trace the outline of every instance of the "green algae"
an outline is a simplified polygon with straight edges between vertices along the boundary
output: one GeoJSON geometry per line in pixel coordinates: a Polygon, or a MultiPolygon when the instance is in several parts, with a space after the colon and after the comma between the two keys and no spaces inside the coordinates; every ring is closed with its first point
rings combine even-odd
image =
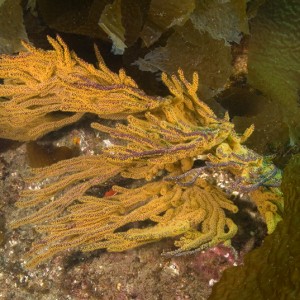
{"type": "Polygon", "coordinates": [[[249,83],[254,87],[258,89],[271,99],[275,105],[279,106],[285,121],[289,127],[290,131],[290,139],[292,144],[299,144],[300,136],[300,127],[299,123],[300,115],[299,100],[300,78],[300,24],[299,20],[300,10],[300,2],[297,0],[290,0],[286,1],[278,0],[268,0],[259,9],[256,16],[251,23],[251,35],[249,47],[249,60],[248,64],[249,68],[249,83]]]}
{"type": "Polygon", "coordinates": [[[227,269],[224,273],[219,283],[214,286],[212,294],[209,299],[214,300],[224,299],[225,300],[239,300],[254,299],[258,300],[289,299],[287,300],[299,299],[300,291],[300,191],[300,154],[296,154],[290,161],[284,171],[282,189],[285,199],[285,209],[283,219],[278,225],[274,233],[267,237],[262,246],[249,253],[245,258],[244,266],[227,269]]]}

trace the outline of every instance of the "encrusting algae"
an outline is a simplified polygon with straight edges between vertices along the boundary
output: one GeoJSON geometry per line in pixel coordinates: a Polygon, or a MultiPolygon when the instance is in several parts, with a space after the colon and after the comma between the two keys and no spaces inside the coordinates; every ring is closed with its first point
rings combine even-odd
{"type": "Polygon", "coordinates": [[[102,118],[115,120],[116,125],[111,128],[100,123],[91,124],[94,129],[110,134],[116,143],[106,148],[98,155],[78,157],[61,161],[47,167],[34,169],[30,182],[47,182],[38,190],[26,190],[21,201],[17,202],[18,207],[26,208],[36,206],[39,210],[11,224],[14,228],[27,224],[34,224],[36,229],[44,234],[41,241],[34,243],[27,255],[29,269],[61,251],[72,248],[88,251],[105,248],[109,251],[121,251],[169,237],[174,237],[176,249],[169,254],[179,254],[216,245],[223,242],[228,244],[237,231],[237,227],[225,212],[237,213],[238,209],[233,200],[229,200],[226,193],[201,176],[205,172],[223,170],[232,174],[236,180],[231,189],[248,193],[253,199],[266,222],[269,234],[273,231],[283,211],[283,201],[280,190],[281,172],[271,163],[271,158],[261,156],[243,145],[254,129],[253,125],[241,135],[237,134],[227,114],[219,119],[210,108],[197,97],[198,74],[194,73],[191,82],[187,81],[181,69],[173,76],[162,75],[162,80],[172,94],[165,98],[149,96],[139,89],[136,83],[121,69],[118,75],[107,68],[98,50],[96,54],[99,62],[97,67],[80,60],[58,36],[57,39],[48,38],[54,49],[46,52],[24,43],[27,51],[14,56],[0,55],[0,78],[4,78],[4,84],[0,85],[0,137],[24,141],[33,140],[78,120],[86,113],[91,113],[99,116],[99,123],[102,118]],[[87,193],[91,187],[102,185],[116,177],[136,179],[140,186],[134,188],[112,187],[115,195],[101,197],[87,193]],[[202,167],[196,167],[195,161],[202,162],[202,167]]]}

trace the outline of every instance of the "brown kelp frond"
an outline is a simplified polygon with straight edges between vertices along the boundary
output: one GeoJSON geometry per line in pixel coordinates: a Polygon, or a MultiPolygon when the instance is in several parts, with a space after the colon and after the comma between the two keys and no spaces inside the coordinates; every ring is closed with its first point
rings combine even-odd
{"type": "Polygon", "coordinates": [[[10,225],[14,228],[26,224],[35,224],[57,218],[69,206],[76,200],[83,196],[87,190],[93,186],[103,184],[108,180],[120,173],[121,167],[109,164],[103,156],[99,155],[100,156],[80,157],[64,160],[47,167],[34,169],[35,174],[29,181],[33,183],[41,183],[38,185],[33,185],[27,190],[23,194],[24,199],[16,203],[18,207],[26,208],[42,204],[44,205],[37,211],[23,218],[16,221],[10,225]]]}
{"type": "Polygon", "coordinates": [[[54,50],[47,51],[36,48],[27,43],[23,43],[28,52],[22,52],[15,56],[0,55],[0,78],[4,79],[4,84],[0,85],[0,137],[21,140],[33,140],[50,131],[55,130],[78,120],[85,113],[89,112],[103,116],[112,115],[116,117],[119,115],[123,117],[127,115],[155,108],[160,105],[159,98],[150,97],[138,88],[133,79],[126,75],[124,70],[120,70],[118,74],[109,70],[102,60],[97,68],[79,59],[74,52],[70,51],[59,36],[55,39],[47,37],[54,50]]]}
{"type": "Polygon", "coordinates": [[[87,251],[105,248],[109,251],[121,251],[169,237],[181,237],[174,243],[178,247],[177,252],[216,245],[221,242],[228,241],[235,234],[237,229],[236,225],[226,217],[223,209],[236,213],[238,208],[219,190],[203,181],[199,180],[193,187],[184,188],[172,183],[160,182],[149,183],[139,188],[130,189],[114,186],[113,190],[119,194],[104,198],[85,196],[79,198],[79,203],[68,208],[68,214],[44,225],[37,226],[38,231],[48,233],[44,240],[35,244],[28,254],[28,267],[32,267],[56,253],[69,248],[78,248],[87,251]]]}

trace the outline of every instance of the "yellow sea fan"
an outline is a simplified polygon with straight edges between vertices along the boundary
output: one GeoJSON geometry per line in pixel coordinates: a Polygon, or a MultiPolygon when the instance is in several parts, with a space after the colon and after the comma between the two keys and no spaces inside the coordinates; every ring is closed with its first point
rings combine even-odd
{"type": "Polygon", "coordinates": [[[160,181],[147,184],[139,188],[130,189],[114,186],[113,190],[119,194],[104,198],[89,196],[77,197],[79,203],[69,206],[68,213],[44,224],[42,219],[34,220],[34,223],[41,224],[36,227],[38,231],[47,233],[47,235],[41,242],[35,243],[27,255],[29,259],[27,266],[32,267],[59,252],[66,249],[75,248],[87,251],[105,248],[109,251],[121,251],[169,237],[181,237],[175,244],[179,248],[174,253],[212,246],[224,241],[228,241],[235,235],[237,228],[235,224],[225,216],[224,209],[236,213],[237,208],[220,190],[204,182],[198,181],[196,185],[188,188],[184,188],[172,183],[160,181]]]}
{"type": "Polygon", "coordinates": [[[176,249],[170,253],[177,254],[215,245],[221,242],[229,242],[238,229],[225,212],[237,212],[237,207],[224,193],[200,176],[202,171],[208,169],[231,173],[235,180],[233,188],[251,193],[271,232],[280,217],[282,202],[272,197],[279,192],[281,173],[270,160],[256,153],[243,145],[254,129],[253,125],[241,135],[237,135],[227,113],[221,119],[197,96],[198,74],[194,72],[192,82],[187,81],[181,69],[174,75],[163,74],[161,78],[170,91],[170,95],[164,98],[149,96],[139,89],[133,79],[126,75],[123,69],[116,74],[107,68],[97,48],[98,68],[83,61],[70,51],[59,37],[55,40],[48,38],[54,50],[44,51],[25,44],[28,51],[15,56],[0,56],[0,77],[5,79],[0,88],[0,137],[22,140],[35,139],[49,132],[76,121],[88,112],[99,116],[99,123],[92,123],[93,128],[109,134],[115,141],[111,147],[103,149],[99,155],[78,157],[62,161],[47,167],[35,169],[31,182],[37,184],[39,188],[26,190],[17,205],[25,209],[36,206],[36,211],[13,223],[12,228],[27,224],[35,224],[38,231],[44,233],[43,240],[35,243],[27,255],[29,259],[28,267],[32,267],[61,251],[71,248],[87,251],[104,248],[110,251],[120,251],[169,237],[175,238],[176,249]],[[111,179],[122,178],[138,179],[139,188],[112,187],[117,194],[107,198],[89,194],[90,187],[106,185],[111,179]],[[102,118],[115,119],[115,126],[109,127],[101,123],[102,118]],[[195,161],[203,165],[197,168],[195,161]],[[257,198],[256,191],[262,192],[257,198]]]}
{"type": "Polygon", "coordinates": [[[58,35],[57,40],[47,37],[54,50],[40,50],[27,43],[22,42],[28,52],[22,52],[15,56],[0,55],[0,78],[4,79],[4,84],[0,85],[0,137],[24,141],[36,139],[50,132],[77,121],[86,113],[91,113],[103,116],[122,117],[131,114],[156,108],[160,105],[160,101],[154,97],[147,96],[144,92],[137,88],[137,84],[121,69],[118,74],[109,70],[104,63],[98,50],[96,54],[99,62],[97,68],[79,59],[75,53],[70,51],[58,35]]]}

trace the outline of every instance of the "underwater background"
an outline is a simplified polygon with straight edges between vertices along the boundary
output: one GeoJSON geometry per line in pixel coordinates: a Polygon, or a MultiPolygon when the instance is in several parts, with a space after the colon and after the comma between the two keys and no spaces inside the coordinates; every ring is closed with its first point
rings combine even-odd
{"type": "MultiPolygon", "coordinates": [[[[282,220],[272,234],[267,236],[267,227],[256,206],[250,202],[247,193],[230,196],[238,200],[239,215],[229,215],[237,225],[238,231],[231,241],[231,246],[222,244],[184,256],[161,256],[164,251],[173,249],[173,239],[167,239],[118,253],[99,250],[88,252],[69,250],[57,254],[49,260],[30,270],[26,269],[24,256],[41,235],[31,226],[11,230],[10,223],[26,216],[25,212],[14,206],[23,190],[27,188],[26,178],[31,175],[31,168],[45,167],[66,159],[97,154],[113,140],[105,133],[98,133],[89,124],[97,119],[91,114],[76,123],[49,133],[34,141],[26,137],[26,125],[17,133],[0,126],[0,299],[252,299],[299,299],[300,265],[299,206],[300,190],[299,158],[300,118],[299,96],[300,78],[300,6],[299,1],[230,0],[226,1],[184,0],[178,1],[132,0],[96,1],[0,0],[0,53],[9,55],[24,51],[21,40],[29,42],[38,48],[50,50],[47,35],[54,38],[58,33],[70,49],[75,51],[80,58],[92,64],[96,63],[93,44],[97,45],[108,68],[114,72],[123,67],[127,73],[147,95],[167,97],[169,91],[160,79],[162,72],[172,76],[180,67],[190,82],[195,71],[199,74],[198,97],[211,108],[218,118],[222,118],[227,110],[236,132],[242,133],[254,123],[255,129],[251,136],[245,141],[245,145],[263,157],[271,156],[275,165],[283,171],[282,191],[286,202],[282,220]]],[[[128,186],[133,182],[118,178],[103,186],[94,188],[93,193],[111,196],[113,184],[128,186]]],[[[230,173],[209,174],[217,185],[222,186],[231,181],[230,173]]],[[[107,120],[105,126],[111,126],[114,122],[107,120]]],[[[0,113],[2,121],[8,116],[0,113]]],[[[36,212],[36,208],[30,208],[30,213],[36,212]]],[[[0,104],[8,100],[3,97],[0,104]]]]}

